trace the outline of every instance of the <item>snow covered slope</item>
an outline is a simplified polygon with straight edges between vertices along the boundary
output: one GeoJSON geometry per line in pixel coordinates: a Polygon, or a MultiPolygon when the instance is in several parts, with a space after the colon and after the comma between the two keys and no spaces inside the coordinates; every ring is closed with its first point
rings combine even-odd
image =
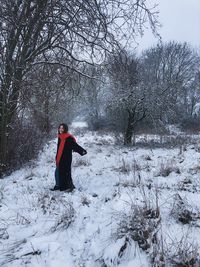
{"type": "MultiPolygon", "coordinates": [[[[73,179],[76,189],[73,193],[59,192],[53,192],[49,190],[54,184],[56,140],[49,142],[41,152],[37,161],[33,162],[31,166],[23,168],[0,181],[0,266],[13,267],[23,266],[32,267],[136,267],[161,266],[165,262],[166,266],[183,261],[198,259],[198,252],[200,241],[200,167],[199,163],[200,155],[200,150],[198,146],[188,145],[184,150],[172,149],[125,148],[115,144],[115,138],[111,135],[99,135],[93,132],[89,132],[77,136],[78,143],[88,151],[87,155],[83,157],[74,153],[73,158],[73,179]]],[[[199,266],[197,261],[194,266],[199,266]]]]}

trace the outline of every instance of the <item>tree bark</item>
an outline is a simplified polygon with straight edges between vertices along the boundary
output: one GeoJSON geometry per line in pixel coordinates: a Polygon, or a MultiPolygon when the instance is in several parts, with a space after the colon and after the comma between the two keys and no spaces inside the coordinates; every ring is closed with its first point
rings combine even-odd
{"type": "Polygon", "coordinates": [[[124,138],[124,145],[131,145],[132,143],[132,139],[134,131],[134,113],[131,113],[129,110],[128,115],[128,121],[126,130],[124,138]]]}
{"type": "Polygon", "coordinates": [[[1,89],[0,106],[0,164],[2,165],[6,165],[7,155],[8,133],[9,129],[8,127],[16,110],[19,93],[22,80],[22,69],[16,69],[16,71],[13,75],[13,72],[11,68],[7,68],[7,75],[6,75],[4,84],[3,84],[1,89]],[[12,90],[10,87],[12,82],[12,90]]]}
{"type": "Polygon", "coordinates": [[[45,99],[44,108],[45,113],[44,116],[45,116],[44,119],[44,130],[46,134],[49,134],[50,132],[50,126],[49,111],[49,99],[47,98],[45,99]]]}
{"type": "Polygon", "coordinates": [[[0,92],[0,165],[3,166],[4,166],[6,162],[7,146],[7,133],[8,117],[9,113],[8,100],[8,95],[9,89],[11,82],[12,73],[11,68],[10,69],[8,65],[5,69],[7,70],[5,77],[4,82],[2,85],[0,92]]]}
{"type": "Polygon", "coordinates": [[[128,110],[128,121],[126,131],[124,137],[124,145],[132,145],[132,140],[134,132],[135,126],[139,121],[143,120],[146,116],[146,109],[142,109],[144,110],[139,114],[134,110],[136,110],[136,106],[134,109],[130,110],[128,110]]]}
{"type": "Polygon", "coordinates": [[[4,107],[2,107],[2,113],[0,121],[0,164],[2,168],[6,163],[7,147],[7,109],[4,104],[4,107]]]}

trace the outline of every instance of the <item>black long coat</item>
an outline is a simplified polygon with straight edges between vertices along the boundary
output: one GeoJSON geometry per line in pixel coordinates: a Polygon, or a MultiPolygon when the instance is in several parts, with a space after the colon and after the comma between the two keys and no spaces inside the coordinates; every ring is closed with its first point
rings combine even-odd
{"type": "MultiPolygon", "coordinates": [[[[59,184],[60,190],[72,189],[76,187],[74,187],[71,175],[71,171],[72,155],[72,151],[76,152],[83,156],[84,155],[87,153],[86,150],[76,143],[72,137],[68,137],[65,142],[64,148],[60,159],[59,166],[57,166],[59,170],[59,184]]],[[[61,141],[59,137],[58,139],[57,148],[57,153],[59,148],[60,142],[61,141]]],[[[57,154],[56,153],[56,155],[57,158],[57,154]]]]}

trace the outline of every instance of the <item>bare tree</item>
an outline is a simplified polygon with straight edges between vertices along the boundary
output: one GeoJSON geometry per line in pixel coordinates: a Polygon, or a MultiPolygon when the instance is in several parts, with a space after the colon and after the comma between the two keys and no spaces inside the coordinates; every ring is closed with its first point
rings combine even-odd
{"type": "Polygon", "coordinates": [[[198,99],[198,75],[196,74],[198,70],[198,56],[187,43],[170,42],[165,44],[160,44],[145,51],[139,60],[126,51],[122,51],[111,58],[109,63],[110,69],[109,75],[111,80],[109,111],[114,114],[113,118],[120,123],[124,132],[124,144],[132,144],[132,137],[137,125],[143,120],[154,126],[159,130],[165,128],[166,123],[179,122],[188,115],[190,102],[198,99]]]}
{"type": "Polygon", "coordinates": [[[158,121],[166,123],[170,122],[174,122],[185,116],[187,114],[188,102],[188,93],[195,76],[197,68],[197,56],[187,43],[170,42],[165,44],[156,46],[144,51],[142,59],[142,67],[140,72],[141,80],[140,86],[143,87],[146,92],[147,96],[146,98],[148,102],[147,104],[149,113],[154,121],[158,122],[158,121]]]}
{"type": "Polygon", "coordinates": [[[33,66],[44,64],[60,65],[80,73],[84,64],[93,64],[93,58],[97,62],[101,61],[105,53],[111,51],[118,43],[118,41],[130,36],[134,37],[136,32],[142,32],[142,27],[148,20],[154,32],[157,21],[157,13],[146,6],[146,0],[133,1],[115,0],[102,0],[98,1],[94,0],[87,1],[77,0],[62,1],[58,0],[2,0],[0,8],[0,63],[1,67],[0,72],[0,163],[6,163],[7,143],[9,132],[9,126],[18,104],[22,82],[33,66]]]}
{"type": "Polygon", "coordinates": [[[104,67],[100,66],[92,67],[94,66],[88,66],[87,71],[87,73],[91,76],[96,78],[92,79],[85,77],[82,80],[80,88],[80,93],[77,99],[77,111],[82,113],[82,117],[84,116],[88,123],[90,128],[93,129],[98,129],[101,125],[102,127],[105,105],[106,102],[105,97],[105,72],[104,67]]]}
{"type": "Polygon", "coordinates": [[[49,134],[52,127],[51,127],[54,121],[62,121],[63,119],[60,113],[62,113],[65,117],[67,113],[69,118],[69,110],[73,102],[74,95],[78,93],[79,85],[80,75],[64,68],[58,65],[48,65],[44,65],[34,66],[22,83],[22,86],[20,96],[20,105],[18,105],[18,110],[25,112],[32,120],[43,133],[49,134]]]}
{"type": "Polygon", "coordinates": [[[125,120],[124,131],[125,131],[124,138],[124,144],[132,144],[132,138],[136,124],[140,121],[146,117],[145,95],[141,90],[139,84],[139,61],[134,54],[132,55],[126,51],[121,51],[110,59],[110,65],[109,74],[111,82],[111,94],[110,98],[109,109],[114,110],[116,115],[116,119],[121,122],[119,114],[122,113],[125,120]]]}

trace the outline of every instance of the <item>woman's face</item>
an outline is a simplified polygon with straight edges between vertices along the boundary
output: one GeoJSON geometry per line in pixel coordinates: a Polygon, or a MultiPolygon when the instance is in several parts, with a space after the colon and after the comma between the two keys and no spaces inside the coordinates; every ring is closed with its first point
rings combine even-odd
{"type": "Polygon", "coordinates": [[[59,132],[60,134],[64,133],[64,128],[62,124],[59,128],[59,132]]]}

